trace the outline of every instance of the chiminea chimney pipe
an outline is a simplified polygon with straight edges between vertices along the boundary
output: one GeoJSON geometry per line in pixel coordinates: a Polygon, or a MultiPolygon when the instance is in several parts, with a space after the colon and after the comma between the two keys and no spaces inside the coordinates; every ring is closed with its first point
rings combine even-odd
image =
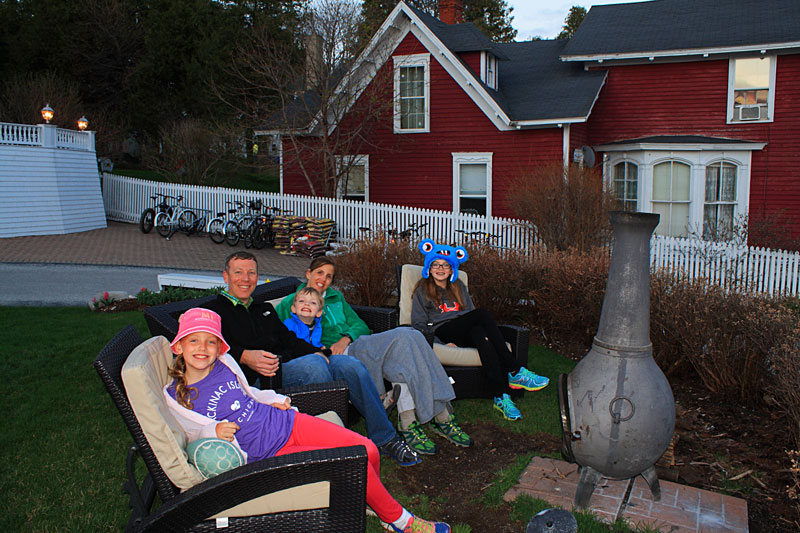
{"type": "Polygon", "coordinates": [[[462,23],[463,21],[463,0],[439,0],[439,8],[440,20],[445,23],[450,25],[462,23]]]}

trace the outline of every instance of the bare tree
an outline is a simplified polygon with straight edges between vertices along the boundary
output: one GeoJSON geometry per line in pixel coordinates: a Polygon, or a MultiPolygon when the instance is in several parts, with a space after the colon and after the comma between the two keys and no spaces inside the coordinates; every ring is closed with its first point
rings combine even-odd
{"type": "Polygon", "coordinates": [[[312,5],[302,19],[302,26],[293,40],[280,39],[254,26],[251,40],[242,46],[231,68],[232,77],[240,82],[237,88],[220,96],[254,121],[254,129],[279,132],[284,140],[284,166],[301,173],[313,195],[334,196],[345,181],[356,161],[354,156],[373,144],[370,133],[379,120],[391,113],[392,91],[388,69],[377,70],[388,56],[389,50],[373,49],[359,50],[358,30],[361,21],[360,6],[355,0],[319,0],[312,5]]]}

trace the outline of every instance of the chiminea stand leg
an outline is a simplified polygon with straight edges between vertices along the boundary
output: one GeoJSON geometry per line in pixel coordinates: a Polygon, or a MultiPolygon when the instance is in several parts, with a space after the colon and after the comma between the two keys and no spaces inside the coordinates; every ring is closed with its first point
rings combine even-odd
{"type": "Polygon", "coordinates": [[[660,484],[654,466],[652,466],[647,469],[641,474],[650,487],[651,492],[653,501],[660,501],[661,497],[660,484]]]}
{"type": "Polygon", "coordinates": [[[575,508],[587,508],[592,494],[602,476],[601,473],[589,466],[581,466],[579,470],[579,479],[574,501],[575,508]]]}

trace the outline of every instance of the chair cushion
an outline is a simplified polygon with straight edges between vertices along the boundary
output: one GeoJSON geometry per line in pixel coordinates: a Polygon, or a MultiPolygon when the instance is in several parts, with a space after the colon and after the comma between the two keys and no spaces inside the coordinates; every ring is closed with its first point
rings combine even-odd
{"type": "MultiPolygon", "coordinates": [[[[403,264],[401,271],[400,290],[398,305],[399,307],[399,325],[411,325],[411,316],[412,298],[414,290],[418,282],[422,277],[422,265],[403,264]]],[[[468,288],[468,274],[459,268],[459,279],[468,288]]]]}
{"type": "MultiPolygon", "coordinates": [[[[188,443],[184,432],[170,411],[163,397],[162,388],[170,379],[166,371],[174,359],[168,341],[162,335],[146,340],[131,352],[122,369],[122,380],[131,406],[160,465],[173,484],[184,490],[204,481],[199,471],[189,463],[185,449],[188,443]]],[[[215,515],[219,517],[249,516],[277,512],[326,508],[330,501],[330,482],[321,481],[262,495],[215,515]]]]}
{"type": "Polygon", "coordinates": [[[162,389],[170,379],[167,372],[173,361],[173,356],[166,338],[159,336],[148,339],[131,352],[122,369],[122,378],[128,398],[138,421],[160,465],[172,483],[184,490],[202,482],[203,478],[199,472],[189,464],[184,450],[188,443],[185,433],[172,414],[164,401],[162,389]]]}
{"type": "Polygon", "coordinates": [[[435,342],[433,346],[434,352],[442,365],[447,366],[474,367],[482,366],[478,351],[474,348],[455,347],[435,342]]]}
{"type": "Polygon", "coordinates": [[[203,477],[207,479],[245,464],[245,459],[240,450],[230,442],[216,438],[202,438],[189,443],[186,450],[190,464],[194,465],[203,477]]]}

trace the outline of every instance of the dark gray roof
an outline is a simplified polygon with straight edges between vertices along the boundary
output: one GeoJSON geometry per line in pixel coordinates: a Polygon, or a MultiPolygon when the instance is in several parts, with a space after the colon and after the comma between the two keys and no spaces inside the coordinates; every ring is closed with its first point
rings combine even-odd
{"type": "Polygon", "coordinates": [[[646,2],[597,6],[592,7],[578,30],[563,51],[563,57],[603,56],[679,50],[705,50],[718,48],[745,47],[757,48],[774,44],[800,42],[800,0],[655,0],[646,2]]]}
{"type": "Polygon", "coordinates": [[[449,50],[455,53],[470,51],[490,51],[502,61],[498,63],[498,90],[493,90],[481,82],[479,73],[473,73],[476,82],[481,85],[513,121],[557,121],[564,118],[587,117],[605,79],[605,71],[584,71],[582,66],[560,61],[559,56],[567,40],[551,40],[505,43],[494,43],[471,23],[449,25],[413,7],[413,11],[449,50]]]}
{"type": "Polygon", "coordinates": [[[581,64],[567,63],[559,60],[559,56],[566,44],[566,40],[542,40],[538,41],[519,42],[496,45],[508,56],[509,60],[498,64],[499,84],[496,99],[514,121],[542,120],[588,116],[592,106],[605,80],[606,71],[585,71],[581,64]]]}
{"type": "Polygon", "coordinates": [[[757,141],[750,141],[746,140],[693,135],[664,135],[660,136],[651,136],[632,139],[620,140],[601,144],[605,146],[636,144],[750,144],[757,141]]]}
{"type": "Polygon", "coordinates": [[[490,51],[501,60],[507,59],[494,43],[471,22],[453,25],[445,23],[414,7],[408,6],[439,39],[447,48],[454,52],[485,51],[490,51]]]}

